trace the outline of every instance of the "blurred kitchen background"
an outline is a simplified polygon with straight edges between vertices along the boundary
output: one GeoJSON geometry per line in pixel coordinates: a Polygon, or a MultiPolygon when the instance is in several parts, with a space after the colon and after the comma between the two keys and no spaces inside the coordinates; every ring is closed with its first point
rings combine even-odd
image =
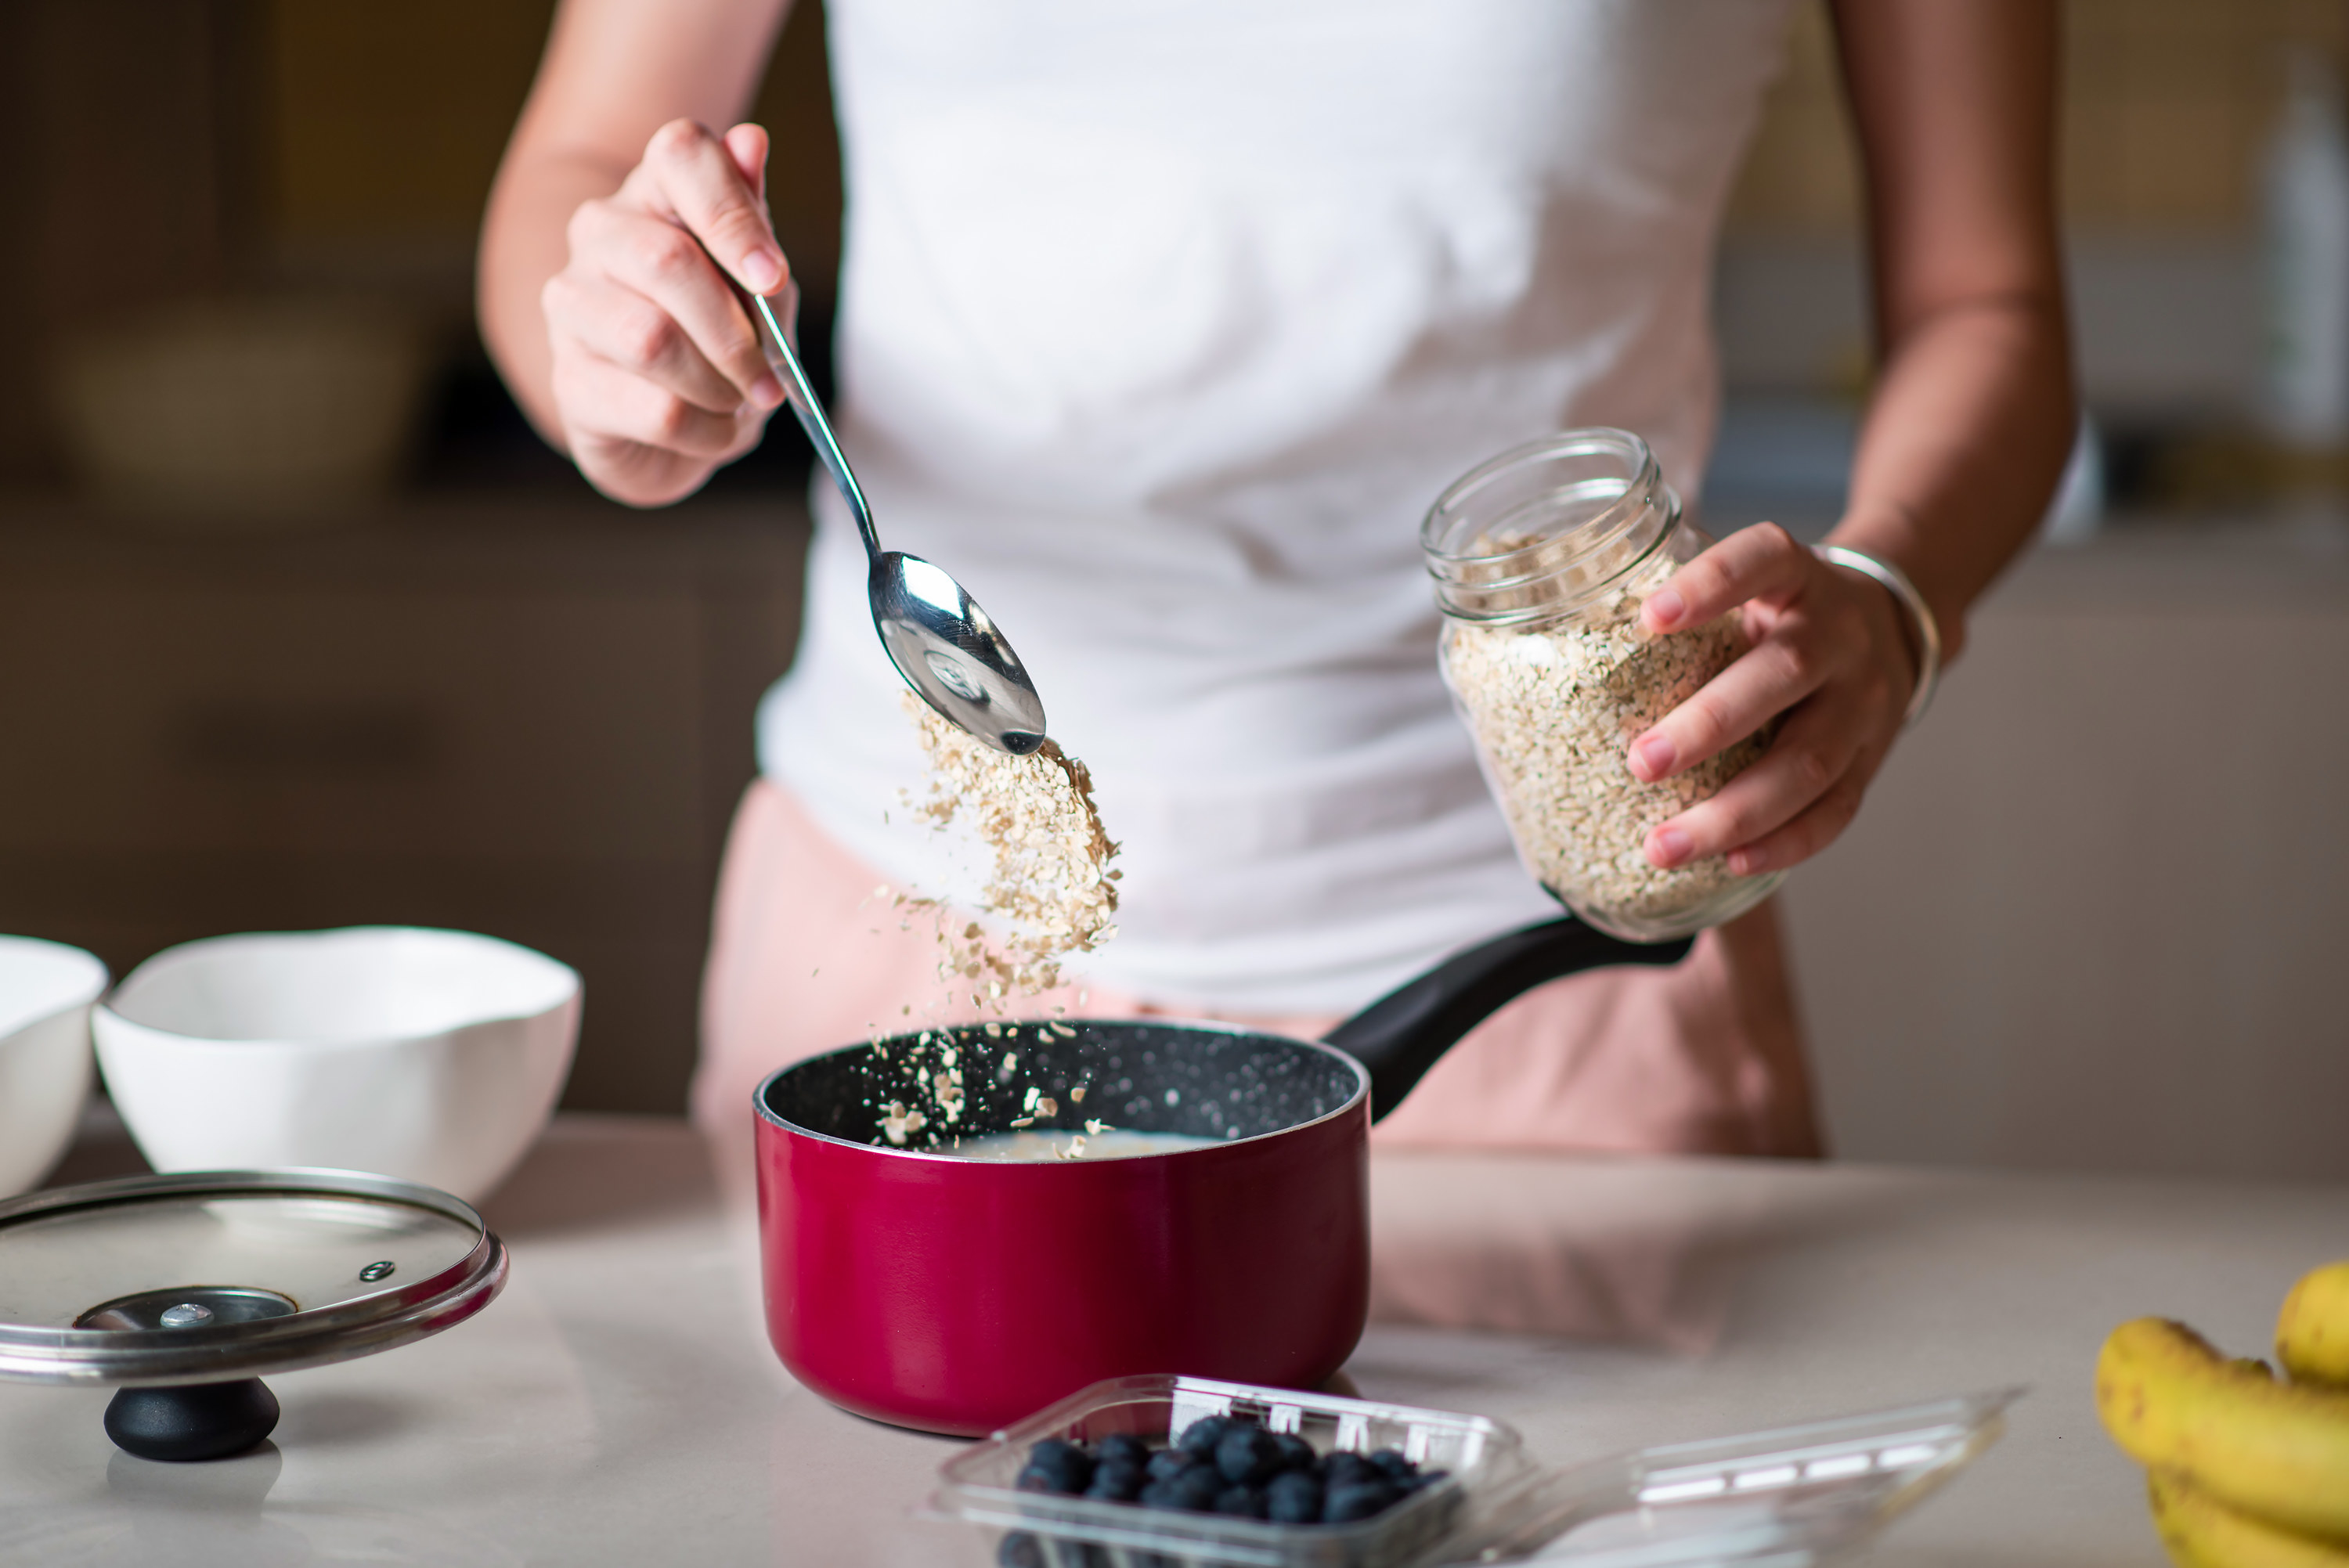
{"type": "MultiPolygon", "coordinates": [[[[529,943],[583,970],[588,1006],[568,1106],[667,1112],[682,1108],[709,892],[730,810],[751,771],[750,707],[793,645],[806,452],[786,420],[760,451],[674,512],[644,516],[602,501],[533,436],[493,377],[471,326],[471,247],[487,186],[543,40],[548,0],[12,0],[0,9],[0,190],[14,242],[0,248],[0,929],[87,945],[120,974],[161,945],[219,932],[383,922],[461,926],[529,943]]],[[[2349,185],[2336,85],[2349,37],[2342,0],[2076,0],[2068,6],[2063,186],[2088,428],[2043,542],[1978,615],[1969,654],[1843,843],[1794,878],[1785,902],[1833,1143],[1851,1158],[2256,1175],[2349,1176],[2349,1031],[2341,1000],[2349,920],[2349,185]]],[[[1804,0],[1787,67],[1733,202],[1716,294],[1728,396],[1705,513],[1714,532],[1766,516],[1815,534],[1834,520],[1868,374],[1855,172],[1823,9],[1804,0]]],[[[757,108],[779,146],[770,191],[805,294],[802,338],[823,365],[840,196],[816,0],[800,0],[757,108]]]]}

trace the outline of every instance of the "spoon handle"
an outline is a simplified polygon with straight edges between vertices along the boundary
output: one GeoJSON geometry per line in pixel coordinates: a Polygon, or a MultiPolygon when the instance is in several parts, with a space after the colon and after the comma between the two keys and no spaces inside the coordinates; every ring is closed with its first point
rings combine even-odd
{"type": "Polygon", "coordinates": [[[882,552],[868,504],[839,444],[830,422],[767,297],[753,294],[747,297],[772,339],[787,397],[796,416],[850,510],[870,556],[877,559],[882,552]]]}

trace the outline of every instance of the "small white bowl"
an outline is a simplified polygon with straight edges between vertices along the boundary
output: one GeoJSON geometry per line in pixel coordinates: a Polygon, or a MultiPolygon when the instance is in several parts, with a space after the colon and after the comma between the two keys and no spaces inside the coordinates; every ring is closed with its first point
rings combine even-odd
{"type": "Polygon", "coordinates": [[[0,1198],[29,1190],[54,1166],[70,1142],[91,1087],[90,1009],[109,978],[105,965],[91,954],[60,944],[29,937],[0,936],[0,1198]]]}
{"type": "Polygon", "coordinates": [[[142,1152],[157,1171],[316,1165],[377,1172],[426,1183],[473,1202],[497,1186],[544,1127],[568,1073],[580,1016],[580,978],[569,966],[514,944],[465,933],[402,927],[364,927],[312,933],[245,934],[206,939],[169,949],[137,967],[94,1016],[98,1054],[111,1097],[142,1152]]]}

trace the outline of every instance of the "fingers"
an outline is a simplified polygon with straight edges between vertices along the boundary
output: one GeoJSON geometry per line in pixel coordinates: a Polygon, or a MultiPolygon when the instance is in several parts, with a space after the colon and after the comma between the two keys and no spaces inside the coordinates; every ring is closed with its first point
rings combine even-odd
{"type": "Polygon", "coordinates": [[[781,287],[788,274],[781,251],[771,233],[761,191],[762,181],[747,177],[740,159],[756,151],[763,167],[764,134],[754,127],[736,129],[756,134],[722,139],[694,121],[680,119],[665,125],[650,139],[644,160],[623,188],[624,194],[636,194],[661,216],[671,218],[692,233],[735,281],[752,293],[767,294],[781,287]]]}
{"type": "Polygon", "coordinates": [[[1819,566],[1816,559],[1775,523],[1762,523],[1736,531],[1679,568],[1663,586],[1649,596],[1642,608],[1641,628],[1652,634],[1704,624],[1750,601],[1791,593],[1819,566]]]}
{"type": "Polygon", "coordinates": [[[599,355],[716,412],[729,412],[743,398],[767,410],[781,405],[784,392],[767,364],[754,325],[701,245],[675,223],[616,201],[584,203],[569,225],[574,264],[550,284],[546,304],[551,325],[570,327],[599,355]]]}
{"type": "Polygon", "coordinates": [[[586,352],[558,351],[554,367],[554,392],[576,446],[576,437],[635,442],[710,462],[733,457],[755,439],[762,423],[763,412],[740,404],[732,414],[710,411],[632,371],[586,352]]]}
{"type": "Polygon", "coordinates": [[[1789,867],[1812,857],[1835,841],[1855,819],[1863,799],[1867,780],[1857,769],[1787,823],[1756,841],[1739,847],[1726,858],[1733,874],[1752,875],[1789,867]]]}
{"type": "Polygon", "coordinates": [[[1630,745],[1627,762],[1635,779],[1651,783],[1699,763],[1760,729],[1774,717],[1811,695],[1827,680],[1828,659],[1817,638],[1801,634],[1804,628],[1789,627],[1753,647],[1630,745]]]}
{"type": "Polygon", "coordinates": [[[676,120],[654,134],[640,162],[612,198],[583,203],[570,222],[570,261],[542,292],[554,361],[553,392],[567,444],[584,473],[608,495],[636,504],[659,504],[691,492],[715,467],[755,445],[766,415],[785,398],[735,285],[764,294],[785,287],[790,274],[767,218],[763,191],[768,138],[758,126],[737,126],[721,138],[691,120],[676,120]]]}
{"type": "Polygon", "coordinates": [[[764,174],[770,146],[769,135],[762,127],[748,122],[732,127],[721,139],[738,170],[759,201],[764,202],[764,174]]]}
{"type": "Polygon", "coordinates": [[[543,304],[554,329],[565,332],[593,356],[628,371],[710,413],[730,415],[743,401],[740,389],[709,362],[677,319],[642,294],[605,279],[560,274],[548,284],[543,304]]]}
{"type": "Polygon", "coordinates": [[[1899,620],[1880,589],[1864,577],[1825,567],[1773,527],[1743,532],[1682,568],[1671,580],[1675,585],[1704,570],[1683,602],[1686,624],[1743,605],[1754,645],[1698,693],[1630,743],[1626,761],[1635,778],[1651,783],[1696,765],[1785,715],[1783,727],[1765,753],[1713,795],[1651,830],[1643,847],[1650,862],[1664,870],[1718,856],[1739,876],[1782,869],[1818,851],[1843,831],[1899,732],[1906,696],[1899,685],[1909,660],[1899,620]],[[1742,551],[1729,548],[1757,534],[1742,551]]]}
{"type": "Polygon", "coordinates": [[[1768,751],[1712,797],[1651,830],[1643,847],[1651,863],[1664,869],[1718,855],[1732,854],[1732,871],[1750,874],[1737,859],[1851,782],[1854,807],[1874,763],[1860,767],[1871,733],[1851,703],[1814,701],[1794,712],[1768,751]]]}

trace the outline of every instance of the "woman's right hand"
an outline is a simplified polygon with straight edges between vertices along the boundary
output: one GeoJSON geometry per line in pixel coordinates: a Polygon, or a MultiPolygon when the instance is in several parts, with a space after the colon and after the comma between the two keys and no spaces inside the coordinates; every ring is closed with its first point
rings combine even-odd
{"type": "Polygon", "coordinates": [[[769,223],[762,195],[768,135],[757,125],[737,125],[721,138],[694,121],[678,119],[660,128],[616,193],[581,204],[568,222],[568,263],[544,285],[541,297],[552,348],[552,390],[564,440],[581,472],[604,493],[630,505],[663,505],[697,490],[714,469],[757,445],[768,416],[785,400],[782,387],[767,362],[758,328],[727,279],[755,294],[775,294],[788,284],[788,266],[769,223]]]}

